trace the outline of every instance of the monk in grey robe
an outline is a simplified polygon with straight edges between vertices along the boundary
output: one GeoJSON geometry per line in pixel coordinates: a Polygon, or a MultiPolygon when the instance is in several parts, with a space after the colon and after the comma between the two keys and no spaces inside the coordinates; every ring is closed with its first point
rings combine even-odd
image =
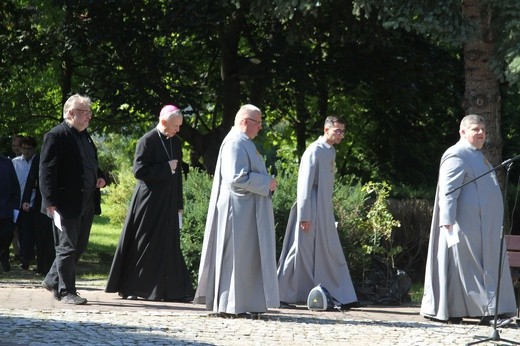
{"type": "MultiPolygon", "coordinates": [[[[425,275],[424,293],[420,314],[428,318],[455,323],[460,323],[464,317],[475,317],[490,322],[495,314],[501,233],[503,218],[503,197],[494,171],[458,189],[463,184],[489,171],[492,167],[481,151],[486,138],[484,118],[477,115],[468,115],[460,122],[460,140],[443,154],[440,165],[425,275]]],[[[516,305],[512,282],[507,257],[503,256],[503,260],[498,307],[499,325],[506,325],[512,322],[508,317],[515,315],[516,305]]]]}
{"type": "Polygon", "coordinates": [[[335,167],[335,159],[336,153],[333,145],[339,143],[343,139],[345,128],[344,122],[336,117],[328,117],[325,122],[323,135],[308,147],[302,156],[299,169],[297,189],[297,202],[293,205],[289,218],[277,272],[280,292],[280,298],[283,303],[305,303],[311,289],[319,284],[323,285],[341,304],[345,309],[350,304],[357,302],[357,298],[335,224],[332,201],[335,167]]]}
{"type": "Polygon", "coordinates": [[[240,108],[235,118],[235,123],[221,145],[216,167],[210,199],[199,272],[198,286],[193,303],[206,304],[207,310],[215,312],[220,316],[237,315],[248,313],[258,314],[279,306],[278,284],[276,278],[276,271],[274,219],[271,195],[276,188],[276,180],[269,175],[262,159],[251,139],[255,138],[261,128],[261,112],[256,106],[245,105],[240,108]]]}

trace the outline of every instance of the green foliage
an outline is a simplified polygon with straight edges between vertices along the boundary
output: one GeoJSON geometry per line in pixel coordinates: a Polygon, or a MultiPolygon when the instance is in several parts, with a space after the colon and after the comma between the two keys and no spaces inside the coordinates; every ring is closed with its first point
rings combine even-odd
{"type": "Polygon", "coordinates": [[[352,278],[357,282],[363,282],[366,273],[372,269],[375,262],[383,264],[387,269],[387,280],[394,266],[394,258],[404,250],[400,244],[394,244],[393,239],[394,229],[400,226],[400,222],[394,219],[388,208],[388,199],[391,188],[386,182],[378,183],[372,182],[362,185],[353,178],[340,180],[335,189],[334,196],[334,208],[338,223],[338,230],[348,261],[352,278]]]}
{"type": "Polygon", "coordinates": [[[97,147],[98,151],[98,155],[99,165],[104,172],[108,175],[110,180],[125,179],[122,177],[116,177],[123,171],[131,172],[131,166],[133,163],[133,158],[136,144],[138,139],[134,137],[123,136],[116,133],[108,133],[104,136],[96,135],[92,136],[97,147]]]}
{"type": "Polygon", "coordinates": [[[112,223],[121,225],[121,228],[128,212],[131,196],[136,184],[136,180],[132,172],[131,165],[127,163],[120,166],[121,169],[113,173],[112,177],[114,182],[103,189],[104,199],[110,207],[103,211],[103,214],[109,218],[112,223]]]}
{"type": "Polygon", "coordinates": [[[136,183],[132,170],[132,152],[135,145],[135,140],[131,140],[114,134],[110,134],[104,137],[94,137],[98,150],[99,164],[109,179],[110,184],[106,188],[102,190],[104,194],[104,200],[111,206],[102,212],[109,218],[111,222],[122,226],[127,214],[131,196],[136,183]]]}
{"type": "Polygon", "coordinates": [[[199,266],[205,228],[208,208],[212,185],[212,177],[207,173],[195,168],[190,170],[186,177],[183,184],[184,194],[184,204],[183,227],[181,231],[181,246],[185,260],[191,275],[194,285],[197,283],[199,266]]]}
{"type": "Polygon", "coordinates": [[[292,161],[292,163],[277,161],[276,166],[277,173],[276,178],[278,185],[272,199],[275,223],[277,252],[277,259],[282,247],[290,211],[293,205],[296,201],[296,196],[298,172],[298,165],[292,161]]]}
{"type": "Polygon", "coordinates": [[[366,213],[366,204],[369,198],[364,190],[363,192],[362,185],[357,178],[352,176],[338,178],[334,189],[333,202],[334,211],[338,224],[338,231],[340,239],[349,267],[350,272],[352,277],[355,282],[361,282],[365,268],[371,266],[367,261],[367,257],[362,251],[365,237],[365,231],[363,228],[363,218],[366,213]]]}
{"type": "Polygon", "coordinates": [[[391,188],[386,182],[379,183],[369,182],[362,189],[369,195],[375,197],[370,209],[366,215],[366,219],[362,225],[366,232],[366,239],[362,247],[365,254],[372,256],[379,260],[387,266],[387,274],[390,275],[390,270],[395,268],[394,257],[404,249],[399,245],[394,245],[393,238],[393,229],[400,226],[400,222],[394,219],[388,208],[387,202],[391,188]]]}

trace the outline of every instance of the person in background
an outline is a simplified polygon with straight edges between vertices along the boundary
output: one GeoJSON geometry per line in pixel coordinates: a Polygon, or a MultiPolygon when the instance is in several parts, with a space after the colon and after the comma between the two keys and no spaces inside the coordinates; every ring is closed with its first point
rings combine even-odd
{"type": "Polygon", "coordinates": [[[199,272],[198,286],[195,296],[194,303],[206,304],[206,309],[214,312],[223,317],[250,316],[257,319],[259,313],[266,312],[269,307],[274,308],[279,306],[278,286],[276,276],[275,240],[274,220],[271,194],[275,191],[278,182],[268,174],[264,161],[252,141],[262,128],[262,112],[254,105],[243,105],[236,114],[234,126],[224,139],[218,156],[210,199],[199,272]]]}
{"type": "Polygon", "coordinates": [[[185,263],[180,245],[180,225],[183,209],[182,164],[182,144],[177,135],[183,122],[181,111],[173,105],[167,105],[162,108],[157,126],[140,138],[137,144],[133,167],[133,172],[137,182],[117,249],[113,261],[105,292],[118,292],[123,298],[130,299],[143,298],[149,300],[158,300],[187,302],[192,300],[193,290],[189,273],[185,263]]]}
{"type": "MultiPolygon", "coordinates": [[[[24,137],[24,136],[23,136],[19,134],[13,136],[11,143],[11,152],[8,157],[12,160],[13,159],[20,156],[22,154],[21,147],[21,142],[24,137]]],[[[19,238],[17,229],[15,224],[13,240],[12,241],[13,250],[14,256],[14,260],[19,262],[20,258],[20,253],[19,238]]]]}
{"type": "MultiPolygon", "coordinates": [[[[52,226],[52,220],[41,212],[41,193],[39,187],[39,168],[40,154],[34,154],[23,191],[21,202],[21,210],[28,216],[26,219],[29,224],[23,227],[23,234],[26,235],[25,229],[29,229],[33,237],[36,254],[36,268],[32,269],[39,274],[47,274],[55,258],[54,240],[52,226]]],[[[29,156],[31,152],[34,153],[36,148],[36,142],[33,138],[27,141],[22,142],[22,151],[27,152],[29,156]]],[[[23,266],[24,262],[22,260],[21,265],[22,269],[28,269],[23,266]]],[[[24,244],[23,240],[20,244],[24,244]]]]}
{"type": "MultiPolygon", "coordinates": [[[[36,191],[31,188],[29,194],[29,201],[23,202],[18,208],[20,212],[16,224],[17,228],[21,269],[28,270],[30,262],[35,259],[34,227],[35,213],[31,211],[30,206],[34,201],[36,191]]],[[[30,169],[34,164],[36,140],[32,137],[26,136],[21,139],[20,147],[22,154],[12,159],[13,165],[15,169],[20,187],[21,196],[24,195],[26,184],[30,169]]],[[[38,164],[38,159],[35,163],[38,164]]]]}
{"type": "Polygon", "coordinates": [[[501,235],[501,229],[503,222],[503,198],[495,172],[486,173],[493,168],[481,151],[486,140],[486,127],[484,119],[478,115],[467,115],[461,121],[459,130],[460,140],[446,151],[441,158],[431,229],[425,274],[424,291],[420,313],[427,318],[448,323],[461,323],[462,319],[468,317],[481,318],[483,323],[493,323],[496,309],[498,314],[497,326],[506,326],[514,321],[509,317],[515,316],[516,304],[507,256],[503,255],[503,260],[498,307],[496,302],[501,235]]]}
{"type": "Polygon", "coordinates": [[[19,185],[12,161],[8,158],[0,155],[0,263],[4,272],[9,272],[11,268],[9,257],[9,251],[10,245],[13,239],[14,225],[14,215],[20,203],[20,194],[19,185]]]}
{"type": "Polygon", "coordinates": [[[277,271],[280,292],[281,306],[285,307],[292,303],[306,303],[309,293],[313,287],[322,284],[341,305],[342,310],[357,305],[357,298],[335,224],[332,201],[334,182],[336,152],[333,146],[339,144],[344,137],[345,129],[345,121],[335,116],[330,116],[325,119],[323,134],[307,148],[301,159],[299,170],[297,188],[297,200],[291,209],[277,271]]]}
{"type": "Polygon", "coordinates": [[[21,146],[21,142],[24,136],[17,134],[19,135],[14,135],[11,142],[11,153],[7,156],[11,159],[12,159],[21,155],[22,155],[21,146]]]}
{"type": "Polygon", "coordinates": [[[63,115],[64,121],[45,134],[41,151],[39,184],[42,196],[42,211],[54,220],[53,229],[55,241],[56,258],[42,283],[44,288],[52,292],[55,298],[67,304],[86,304],[87,300],[77,294],[76,285],[76,264],[87,246],[94,215],[100,213],[100,189],[106,185],[104,176],[98,165],[97,150],[87,130],[92,116],[91,101],[88,97],[75,94],[66,101],[63,108],[63,115]]]}

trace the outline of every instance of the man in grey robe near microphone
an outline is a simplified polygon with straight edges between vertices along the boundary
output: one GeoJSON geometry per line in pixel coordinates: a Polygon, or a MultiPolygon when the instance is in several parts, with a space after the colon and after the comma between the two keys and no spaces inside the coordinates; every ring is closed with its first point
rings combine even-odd
{"type": "MultiPolygon", "coordinates": [[[[424,293],[420,313],[425,317],[444,322],[457,323],[468,317],[481,318],[484,323],[492,323],[496,307],[497,287],[501,234],[503,219],[503,197],[494,171],[458,189],[464,184],[492,169],[492,165],[487,160],[481,151],[486,139],[485,123],[483,117],[476,115],[468,115],[462,119],[460,126],[460,140],[445,152],[441,160],[431,228],[430,240],[425,275],[424,293]]],[[[507,257],[503,252],[497,326],[504,326],[514,321],[509,318],[515,315],[516,303],[507,257]]]]}

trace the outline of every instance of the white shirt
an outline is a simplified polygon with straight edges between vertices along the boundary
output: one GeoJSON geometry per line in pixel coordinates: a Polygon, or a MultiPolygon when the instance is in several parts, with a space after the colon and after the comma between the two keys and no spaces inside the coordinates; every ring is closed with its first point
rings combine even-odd
{"type": "MultiPolygon", "coordinates": [[[[21,155],[12,159],[12,160],[16,173],[20,187],[20,199],[23,197],[24,191],[30,168],[31,168],[32,162],[34,158],[34,154],[28,161],[23,155],[21,155]]],[[[35,195],[35,191],[32,191],[30,202],[30,206],[32,206],[34,201],[35,195]]]]}

